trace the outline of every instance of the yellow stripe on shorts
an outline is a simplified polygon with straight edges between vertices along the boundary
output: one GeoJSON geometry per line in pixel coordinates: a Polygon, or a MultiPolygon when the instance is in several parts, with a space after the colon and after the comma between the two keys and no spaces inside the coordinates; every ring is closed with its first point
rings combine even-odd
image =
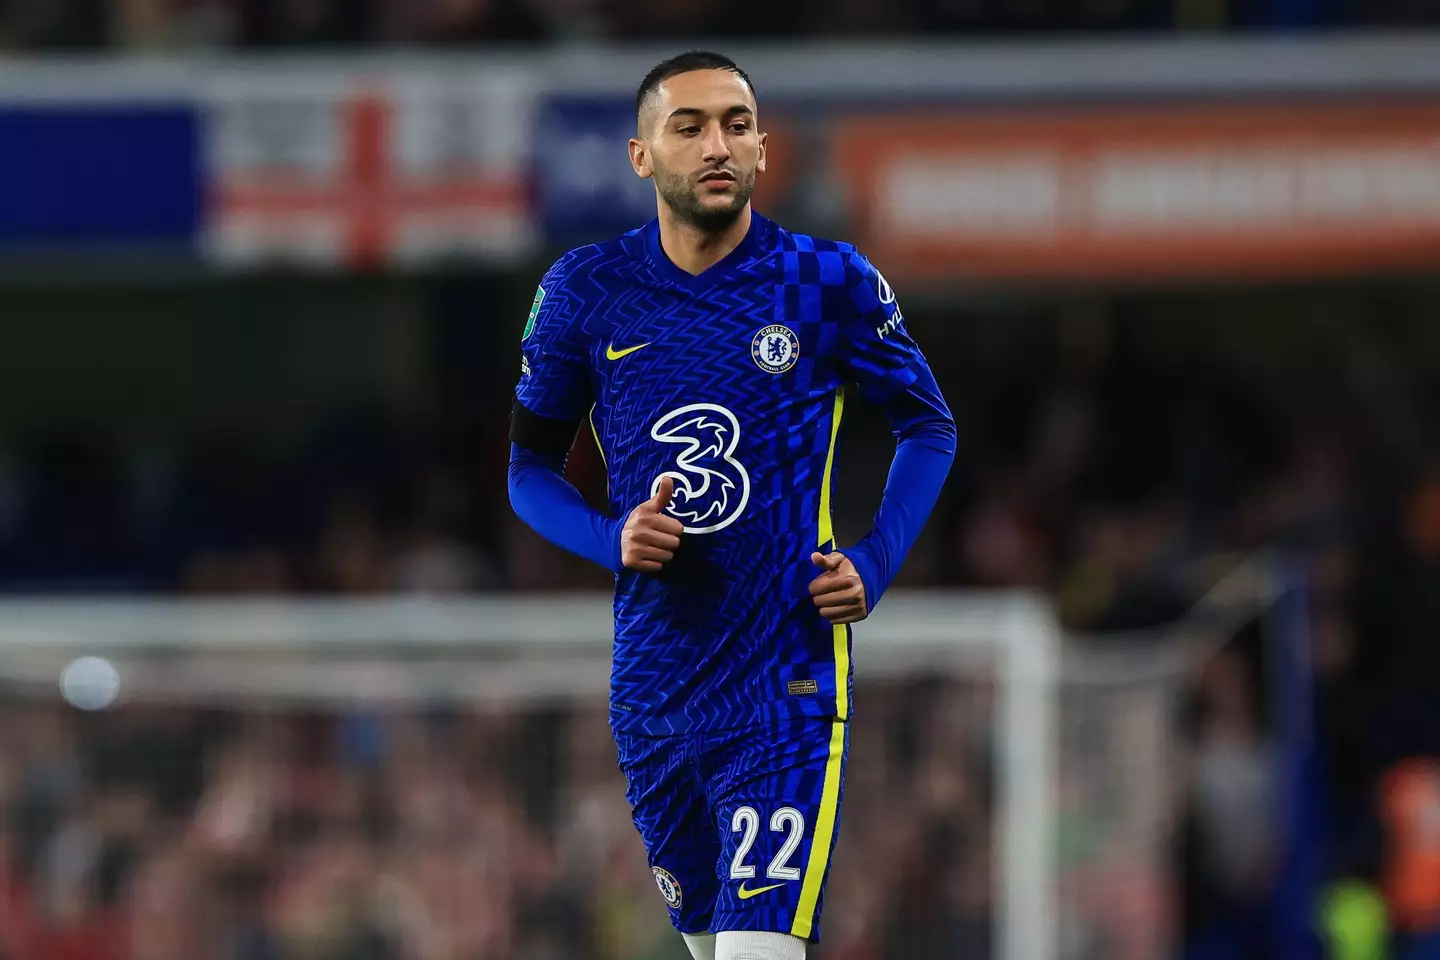
{"type": "Polygon", "coordinates": [[[800,898],[790,934],[806,940],[812,935],[822,886],[826,874],[838,818],[839,796],[844,754],[846,724],[837,720],[832,722],[832,731],[822,790],[822,794],[808,861],[803,878],[800,898]]]}

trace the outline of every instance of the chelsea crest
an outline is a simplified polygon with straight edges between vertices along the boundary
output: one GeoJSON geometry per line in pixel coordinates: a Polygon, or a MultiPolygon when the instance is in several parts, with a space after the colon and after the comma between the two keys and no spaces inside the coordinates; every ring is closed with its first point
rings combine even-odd
{"type": "Polygon", "coordinates": [[[768,373],[779,374],[791,369],[797,361],[799,353],[799,342],[795,333],[787,327],[779,324],[763,327],[752,340],[751,353],[756,365],[768,373]]]}
{"type": "Polygon", "coordinates": [[[672,874],[660,867],[656,866],[651,869],[661,894],[667,905],[673,909],[679,909],[683,901],[683,897],[679,883],[672,874]]]}

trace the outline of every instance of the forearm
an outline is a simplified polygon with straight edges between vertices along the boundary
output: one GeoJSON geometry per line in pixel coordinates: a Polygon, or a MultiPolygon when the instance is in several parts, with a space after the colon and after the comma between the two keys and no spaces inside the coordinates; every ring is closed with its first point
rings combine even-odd
{"type": "Polygon", "coordinates": [[[847,553],[865,585],[868,610],[873,610],[903,564],[937,502],[954,459],[956,444],[955,423],[927,370],[926,376],[886,406],[898,442],[885,488],[871,531],[847,553]]]}
{"type": "Polygon", "coordinates": [[[581,494],[564,476],[564,458],[539,453],[512,443],[508,474],[508,486],[510,501],[517,515],[546,540],[617,573],[621,571],[620,533],[624,520],[609,518],[590,507],[581,494]]]}

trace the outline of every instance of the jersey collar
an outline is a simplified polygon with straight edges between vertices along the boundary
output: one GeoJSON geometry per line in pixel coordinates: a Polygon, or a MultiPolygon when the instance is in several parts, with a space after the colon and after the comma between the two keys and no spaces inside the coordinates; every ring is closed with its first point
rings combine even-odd
{"type": "Polygon", "coordinates": [[[660,242],[659,219],[654,219],[645,226],[645,241],[649,257],[659,273],[668,280],[691,289],[699,289],[708,287],[735,267],[760,253],[763,247],[762,237],[768,221],[752,209],[750,226],[744,238],[730,253],[698,275],[693,275],[675,265],[664,252],[660,242]]]}

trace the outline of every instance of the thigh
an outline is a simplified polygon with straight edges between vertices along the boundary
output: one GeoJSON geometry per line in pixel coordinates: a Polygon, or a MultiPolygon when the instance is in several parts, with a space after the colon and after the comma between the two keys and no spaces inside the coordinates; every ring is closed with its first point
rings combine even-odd
{"type": "Polygon", "coordinates": [[[703,762],[719,833],[720,857],[716,870],[719,887],[712,930],[778,931],[817,943],[824,890],[839,824],[848,741],[848,723],[807,717],[745,730],[709,740],[703,762]]]}
{"type": "Polygon", "coordinates": [[[710,929],[718,885],[714,865],[720,851],[704,790],[683,737],[642,737],[615,734],[621,770],[627,781],[627,798],[631,806],[633,822],[641,836],[655,883],[668,909],[672,924],[682,933],[703,933],[710,929]]]}

